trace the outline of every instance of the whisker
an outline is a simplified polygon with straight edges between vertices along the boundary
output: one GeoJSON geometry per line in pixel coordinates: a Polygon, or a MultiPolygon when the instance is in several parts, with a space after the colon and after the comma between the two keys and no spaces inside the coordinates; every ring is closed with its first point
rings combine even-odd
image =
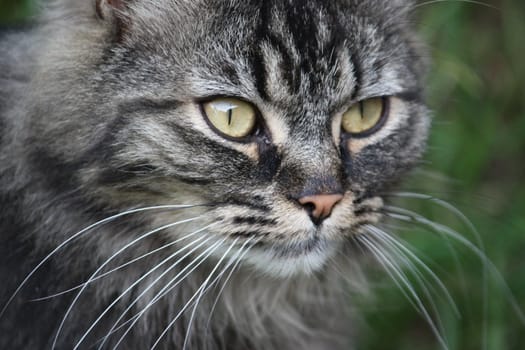
{"type": "MultiPolygon", "coordinates": [[[[388,196],[393,196],[401,198],[405,198],[420,199],[429,201],[447,210],[453,214],[467,227],[469,231],[474,237],[478,245],[482,251],[486,251],[485,250],[484,244],[480,234],[474,225],[466,216],[463,212],[453,205],[448,202],[433,196],[419,193],[404,191],[406,192],[391,192],[385,195],[388,196]]],[[[451,247],[451,251],[453,255],[456,262],[456,265],[460,266],[459,259],[454,249],[451,247]]],[[[483,279],[486,279],[486,270],[484,267],[483,272],[483,279]]],[[[392,209],[397,207],[391,206],[392,209]]],[[[404,208],[396,208],[401,210],[404,208]]],[[[446,239],[447,243],[448,245],[448,239],[446,239]]],[[[486,283],[484,281],[484,286],[486,283]]]]}
{"type": "MultiPolygon", "coordinates": [[[[156,277],[154,281],[149,284],[147,288],[140,293],[127,308],[123,311],[119,317],[114,323],[112,327],[103,339],[101,340],[102,342],[97,349],[101,349],[105,343],[113,333],[119,330],[139,316],[135,315],[129,320],[118,326],[118,324],[133,307],[151,288],[167,274],[197,250],[208,242],[214,238],[211,236],[206,239],[193,248],[183,256],[178,259],[177,261],[172,264],[158,276],[156,277]]],[[[192,260],[183,270],[178,273],[176,277],[181,275],[183,273],[195,263],[192,260]]],[[[161,264],[163,264],[171,259],[178,254],[174,253],[164,260],[161,264]]],[[[149,274],[158,267],[153,268],[155,269],[149,271],[148,274],[149,274]]],[[[203,239],[204,237],[200,238],[203,239]]]]}
{"type": "MultiPolygon", "coordinates": [[[[419,271],[413,263],[402,250],[401,250],[391,242],[380,236],[375,234],[373,230],[369,230],[370,238],[374,238],[377,244],[383,248],[382,250],[386,257],[391,261],[395,261],[396,258],[401,260],[402,264],[408,267],[411,274],[415,279],[420,287],[422,289],[427,301],[430,305],[434,314],[435,320],[436,318],[437,327],[432,327],[433,331],[438,329],[443,330],[444,328],[438,309],[433,299],[432,294],[427,286],[431,285],[430,284],[423,274],[419,271]]],[[[441,331],[437,336],[441,335],[441,331]]]]}
{"type": "Polygon", "coordinates": [[[429,195],[412,192],[408,192],[391,192],[385,195],[390,196],[388,195],[403,198],[409,198],[427,200],[436,204],[448,210],[456,216],[469,230],[472,233],[481,249],[484,250],[483,245],[484,247],[483,241],[479,232],[474,225],[463,212],[453,205],[442,199],[429,195]]]}
{"type": "MultiPolygon", "coordinates": [[[[212,226],[213,225],[209,225],[204,228],[190,234],[182,238],[164,245],[152,251],[142,255],[128,262],[123,264],[92,279],[91,283],[92,283],[122,269],[159,252],[172,246],[176,244],[181,240],[188,238],[193,235],[202,231],[212,226]]],[[[35,302],[48,300],[71,292],[79,289],[86,285],[89,282],[84,282],[84,283],[58,293],[51,295],[35,299],[30,300],[31,302],[35,302]]]]}
{"type": "Polygon", "coordinates": [[[411,258],[419,266],[426,272],[427,272],[432,279],[439,287],[458,318],[462,317],[461,316],[459,310],[450,293],[444,284],[438,276],[415,254],[407,247],[403,244],[396,238],[377,227],[368,224],[366,228],[370,229],[372,234],[374,233],[382,237],[386,240],[390,242],[396,247],[398,251],[400,250],[406,254],[407,258],[411,258]]]}
{"type": "MultiPolygon", "coordinates": [[[[131,285],[123,292],[108,306],[106,308],[91,325],[89,328],[77,342],[74,348],[76,350],[87,336],[100,321],[111,309],[114,306],[128,293],[137,285],[151,274],[162,266],[167,262],[172,259],[179,254],[193,245],[205,238],[205,236],[201,236],[194,240],[189,243],[185,246],[173,253],[143,275],[131,285]]],[[[215,223],[206,226],[183,237],[176,240],[169,245],[175,244],[179,242],[195,235],[203,231],[216,224],[215,223]]],[[[210,236],[209,238],[196,247],[181,258],[175,264],[181,261],[187,256],[189,255],[200,246],[212,238],[210,236]]]]}
{"type": "MultiPolygon", "coordinates": [[[[233,267],[228,274],[219,291],[211,308],[208,320],[206,324],[206,331],[205,338],[207,335],[207,331],[209,327],[211,321],[212,315],[219,301],[219,299],[228,282],[246,255],[261,239],[256,240],[256,241],[241,254],[240,254],[244,248],[247,243],[251,241],[251,238],[242,245],[237,254],[232,261],[235,261],[237,259],[233,267]]],[[[221,272],[220,278],[223,273],[221,272]]],[[[216,283],[214,281],[212,284],[216,283]]]]}
{"type": "Polygon", "coordinates": [[[130,242],[120,249],[105,261],[90,277],[84,286],[80,290],[75,297],[71,303],[64,316],[59,326],[54,338],[52,345],[52,349],[55,349],[59,336],[67,318],[71,312],[74,306],[82,294],[94,277],[106,266],[116,257],[133,245],[142,240],[154,234],[166,229],[173,227],[177,225],[194,221],[201,218],[200,216],[189,219],[183,220],[160,227],[144,234],[130,242]]]}
{"type": "MultiPolygon", "coordinates": [[[[131,323],[112,349],[116,350],[120,344],[146,311],[154,305],[159,300],[170,292],[205,261],[226,239],[225,237],[223,240],[215,243],[206,249],[201,253],[187,265],[158,292],[154,297],[143,309],[121,325],[117,327],[118,322],[120,322],[127,312],[137,303],[139,299],[162,278],[160,276],[147,287],[120,316],[108,334],[107,334],[105,339],[109,337],[111,334],[120,329],[127,324],[131,322],[131,323]],[[180,275],[190,268],[192,269],[179,279],[180,275]]],[[[164,275],[176,266],[173,265],[162,274],[164,275]]],[[[103,344],[98,347],[101,349],[103,344]]]]}
{"type": "Polygon", "coordinates": [[[95,228],[115,220],[121,217],[145,211],[160,210],[169,210],[193,208],[200,205],[165,205],[163,206],[156,206],[133,209],[111,216],[90,225],[71,236],[54,249],[35,266],[26,276],[4,305],[0,313],[0,318],[3,316],[6,310],[20,291],[27,283],[30,278],[53,256],[64,247],[77,238],[95,228]]]}
{"type": "MultiPolygon", "coordinates": [[[[185,337],[182,350],[186,350],[187,342],[191,333],[191,329],[197,308],[202,297],[208,290],[207,286],[209,281],[213,275],[224,259],[235,245],[238,242],[239,238],[236,238],[222,256],[213,269],[207,278],[203,283],[199,289],[201,289],[200,293],[196,300],[189,320],[185,337]]],[[[228,265],[221,271],[224,273],[228,267],[228,265]]],[[[217,281],[216,278],[213,282],[217,281]]],[[[216,277],[220,277],[220,273],[219,275],[216,277]]],[[[210,286],[214,285],[212,283],[210,286]]]]}
{"type": "Polygon", "coordinates": [[[501,10],[497,7],[488,3],[472,0],[429,0],[412,6],[412,9],[416,9],[425,6],[433,4],[441,3],[446,2],[456,2],[465,3],[483,6],[489,8],[500,11],[501,10]]]}
{"type": "MultiPolygon", "coordinates": [[[[397,278],[392,274],[391,270],[390,261],[385,261],[385,257],[377,253],[378,249],[374,247],[376,246],[371,247],[372,243],[368,240],[366,236],[362,235],[358,235],[360,236],[356,236],[358,242],[365,246],[373,255],[385,270],[411,305],[419,312],[421,313],[418,306],[414,302],[412,297],[408,295],[405,289],[407,288],[402,286],[399,282],[397,278]]],[[[412,288],[409,284],[408,288],[412,288]]]]}
{"type": "Polygon", "coordinates": [[[525,325],[525,315],[510,288],[498,269],[494,264],[479,247],[474,244],[455,231],[448,227],[434,222],[418,214],[408,210],[399,208],[391,208],[384,208],[393,211],[386,214],[388,216],[392,218],[407,222],[417,223],[430,228],[434,231],[440,234],[443,234],[452,238],[471,250],[482,262],[484,267],[486,266],[491,271],[493,276],[497,278],[499,284],[505,294],[510,305],[522,324],[525,325]]]}
{"type": "Polygon", "coordinates": [[[438,339],[441,346],[445,349],[449,349],[448,345],[437,328],[421,300],[410,283],[410,282],[406,276],[395,263],[395,262],[388,259],[388,258],[381,249],[364,235],[358,236],[358,238],[372,253],[376,257],[378,261],[385,269],[385,270],[403,293],[407,299],[421,314],[425,319],[438,339]],[[411,296],[410,298],[405,292],[405,287],[411,296]]]}
{"type": "MultiPolygon", "coordinates": [[[[391,192],[390,194],[394,196],[399,197],[428,200],[432,202],[454,214],[469,230],[472,234],[477,244],[482,252],[485,252],[485,247],[480,234],[474,225],[466,216],[463,212],[453,205],[443,200],[436,197],[418,193],[404,191],[402,192],[391,192]]],[[[483,342],[485,345],[487,341],[486,339],[488,323],[488,305],[489,301],[488,270],[487,261],[483,258],[482,261],[483,268],[482,269],[482,312],[483,342]]],[[[445,241],[449,247],[450,251],[451,251],[455,262],[461,272],[462,276],[464,274],[458,257],[455,251],[449,242],[445,237],[445,241]]]]}

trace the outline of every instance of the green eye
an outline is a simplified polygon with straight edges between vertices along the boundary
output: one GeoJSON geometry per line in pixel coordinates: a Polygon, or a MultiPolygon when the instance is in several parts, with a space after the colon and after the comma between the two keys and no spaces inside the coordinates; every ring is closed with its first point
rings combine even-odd
{"type": "Polygon", "coordinates": [[[378,97],[380,98],[373,98],[366,100],[360,102],[351,107],[348,111],[344,113],[342,120],[342,127],[345,132],[353,134],[358,134],[366,132],[373,129],[381,121],[385,111],[385,107],[386,103],[384,98],[378,97]]]}
{"type": "Polygon", "coordinates": [[[210,124],[221,133],[232,138],[243,138],[251,134],[255,130],[257,116],[255,107],[247,102],[233,98],[218,98],[203,104],[203,110],[210,124]]]}

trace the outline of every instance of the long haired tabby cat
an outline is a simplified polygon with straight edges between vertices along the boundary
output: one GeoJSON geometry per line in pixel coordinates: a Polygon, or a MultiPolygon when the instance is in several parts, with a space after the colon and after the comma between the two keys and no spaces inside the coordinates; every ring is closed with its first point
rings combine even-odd
{"type": "Polygon", "coordinates": [[[364,251],[380,257],[382,233],[377,224],[388,208],[381,197],[417,163],[424,149],[430,119],[422,98],[425,63],[409,22],[409,0],[48,0],[41,23],[31,30],[3,35],[0,44],[0,238],[1,303],[0,326],[0,349],[349,349],[352,329],[344,280],[361,287],[356,258],[364,251]]]}

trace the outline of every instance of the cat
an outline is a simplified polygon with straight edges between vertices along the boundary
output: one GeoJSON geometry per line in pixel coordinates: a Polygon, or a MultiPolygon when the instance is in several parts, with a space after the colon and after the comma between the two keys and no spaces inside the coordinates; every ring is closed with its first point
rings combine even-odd
{"type": "Polygon", "coordinates": [[[0,348],[5,349],[352,349],[357,339],[348,287],[366,292],[366,283],[359,268],[374,251],[373,236],[385,213],[383,193],[397,185],[422,158],[431,120],[424,100],[426,53],[411,25],[412,2],[407,0],[58,0],[45,2],[39,23],[23,31],[4,34],[0,40],[0,272],[3,286],[0,293],[0,348]]]}

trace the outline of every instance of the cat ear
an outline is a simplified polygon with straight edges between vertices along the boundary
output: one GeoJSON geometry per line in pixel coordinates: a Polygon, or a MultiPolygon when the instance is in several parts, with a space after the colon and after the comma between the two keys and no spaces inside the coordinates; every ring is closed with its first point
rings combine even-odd
{"type": "Polygon", "coordinates": [[[115,40],[119,41],[123,40],[126,32],[128,31],[130,22],[129,11],[129,0],[95,0],[96,8],[96,12],[99,18],[108,23],[112,26],[115,37],[115,40]]]}
{"type": "Polygon", "coordinates": [[[96,10],[97,14],[101,19],[108,20],[112,20],[120,18],[123,14],[126,7],[126,0],[96,0],[96,10]]]}

